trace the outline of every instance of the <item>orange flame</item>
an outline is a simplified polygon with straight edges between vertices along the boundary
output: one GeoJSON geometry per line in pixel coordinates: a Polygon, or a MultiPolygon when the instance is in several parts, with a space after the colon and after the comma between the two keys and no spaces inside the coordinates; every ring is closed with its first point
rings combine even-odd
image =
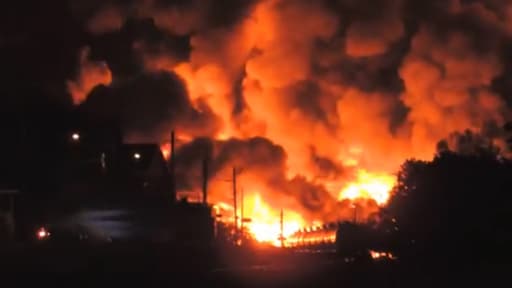
{"type": "MultiPolygon", "coordinates": [[[[244,213],[243,218],[247,220],[243,224],[251,236],[257,241],[261,243],[267,243],[276,246],[281,246],[281,242],[280,238],[282,233],[285,246],[292,246],[296,245],[300,242],[317,243],[324,242],[333,242],[335,238],[335,232],[320,233],[314,237],[309,237],[306,239],[299,239],[295,235],[300,229],[312,225],[305,220],[301,214],[284,205],[283,230],[281,232],[280,217],[280,211],[281,207],[274,207],[265,201],[260,192],[247,193],[244,199],[244,213]]],[[[385,206],[391,195],[391,191],[396,182],[395,176],[391,174],[369,172],[363,169],[359,169],[355,180],[349,183],[339,192],[338,201],[347,200],[356,201],[362,199],[373,199],[380,206],[385,206]]],[[[223,217],[222,222],[234,223],[234,211],[233,206],[217,199],[216,198],[214,207],[216,214],[223,214],[225,211],[231,217],[223,217]]],[[[161,145],[161,152],[167,160],[170,153],[170,145],[168,143],[161,145]]],[[[242,226],[241,211],[240,205],[237,210],[238,220],[237,218],[238,227],[242,226]]],[[[316,227],[324,223],[318,220],[313,223],[316,227]]]]}
{"type": "MultiPolygon", "coordinates": [[[[264,202],[260,195],[256,193],[247,199],[246,208],[247,213],[251,221],[247,226],[249,231],[257,241],[261,242],[270,243],[276,246],[281,246],[280,238],[281,234],[280,220],[280,211],[272,209],[268,204],[264,202]]],[[[283,211],[283,227],[282,236],[286,239],[303,227],[305,222],[300,215],[292,211],[283,211]]]]}
{"type": "Polygon", "coordinates": [[[378,173],[371,173],[361,169],[357,172],[357,179],[353,182],[348,184],[339,194],[338,198],[339,200],[348,199],[352,200],[361,199],[373,199],[381,206],[386,204],[391,195],[391,191],[396,182],[396,177],[390,174],[378,173]]]}
{"type": "Polygon", "coordinates": [[[160,149],[163,157],[164,157],[165,160],[168,160],[170,157],[171,150],[171,146],[170,143],[165,143],[161,145],[160,144],[160,149]]]}
{"type": "Polygon", "coordinates": [[[384,259],[396,260],[396,257],[390,252],[385,252],[379,251],[369,250],[371,258],[375,260],[384,259]]]}
{"type": "MultiPolygon", "coordinates": [[[[270,244],[276,246],[281,246],[281,226],[280,211],[272,208],[264,201],[259,193],[254,193],[245,197],[244,202],[244,213],[243,218],[249,221],[243,224],[251,236],[258,242],[270,244]]],[[[283,226],[282,235],[285,245],[288,246],[287,239],[297,232],[300,228],[305,226],[305,222],[301,215],[295,212],[285,210],[283,213],[283,226]]],[[[228,211],[233,213],[233,206],[221,201],[214,205],[215,214],[221,214],[221,211],[228,211]]],[[[234,215],[230,217],[224,218],[224,222],[232,223],[234,219],[234,215]]],[[[240,219],[241,209],[237,209],[238,221],[239,228],[241,223],[240,219]]]]}

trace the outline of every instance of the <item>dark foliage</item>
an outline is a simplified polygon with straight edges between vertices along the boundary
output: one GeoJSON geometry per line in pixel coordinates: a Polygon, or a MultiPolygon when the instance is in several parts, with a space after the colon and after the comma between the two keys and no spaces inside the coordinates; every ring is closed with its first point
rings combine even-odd
{"type": "Polygon", "coordinates": [[[432,162],[410,160],[404,163],[399,174],[399,181],[386,212],[389,219],[394,219],[399,230],[395,240],[402,255],[420,259],[467,260],[482,262],[506,262],[508,244],[512,238],[512,230],[509,221],[512,215],[510,189],[512,185],[512,165],[510,161],[501,159],[492,153],[481,153],[477,155],[462,155],[449,152],[440,153],[432,162]]]}

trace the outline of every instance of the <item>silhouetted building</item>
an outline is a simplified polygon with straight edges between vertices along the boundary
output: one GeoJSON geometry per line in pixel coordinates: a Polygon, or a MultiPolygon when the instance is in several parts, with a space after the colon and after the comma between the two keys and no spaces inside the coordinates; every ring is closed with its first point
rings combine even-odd
{"type": "Polygon", "coordinates": [[[51,166],[54,184],[56,191],[45,208],[44,217],[38,218],[41,227],[46,226],[57,231],[75,231],[77,238],[84,233],[94,234],[94,238],[112,241],[128,241],[137,240],[165,242],[181,245],[206,245],[212,242],[214,233],[214,219],[209,205],[174,201],[173,197],[171,172],[158,144],[123,144],[117,127],[104,127],[98,130],[94,127],[72,127],[63,133],[60,143],[62,149],[53,149],[60,152],[53,157],[57,160],[51,166]]]}
{"type": "Polygon", "coordinates": [[[122,193],[135,193],[140,196],[149,197],[156,197],[163,201],[167,201],[171,205],[171,180],[166,161],[161,152],[160,147],[156,144],[124,144],[119,147],[119,157],[113,172],[117,178],[122,193]]]}

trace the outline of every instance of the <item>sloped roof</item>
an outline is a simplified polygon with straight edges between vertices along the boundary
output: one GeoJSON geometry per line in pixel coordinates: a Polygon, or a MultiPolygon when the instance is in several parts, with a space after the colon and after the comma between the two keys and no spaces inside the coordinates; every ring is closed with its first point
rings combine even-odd
{"type": "Polygon", "coordinates": [[[159,146],[156,144],[124,144],[120,146],[119,152],[120,160],[120,164],[124,167],[131,170],[142,171],[147,171],[156,163],[164,168],[166,163],[159,146]]]}

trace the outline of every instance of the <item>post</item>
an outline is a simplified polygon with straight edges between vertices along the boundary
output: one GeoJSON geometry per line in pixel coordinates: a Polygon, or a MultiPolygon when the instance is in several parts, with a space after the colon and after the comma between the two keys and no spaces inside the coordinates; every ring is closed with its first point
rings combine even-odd
{"type": "Polygon", "coordinates": [[[169,168],[170,172],[171,184],[171,202],[174,203],[176,202],[176,190],[175,163],[175,132],[173,129],[171,132],[170,147],[169,168]]]}
{"type": "Polygon", "coordinates": [[[284,233],[283,229],[284,231],[283,214],[283,210],[281,207],[280,216],[280,234],[281,248],[284,248],[284,233]]]}
{"type": "Polygon", "coordinates": [[[357,224],[357,204],[353,204],[354,211],[353,218],[353,223],[356,224],[357,224]]]}
{"type": "Polygon", "coordinates": [[[203,160],[203,183],[202,191],[203,193],[203,198],[202,200],[204,205],[207,205],[207,198],[208,180],[208,160],[206,156],[203,160]]]}
{"type": "Polygon", "coordinates": [[[241,196],[240,194],[241,200],[241,204],[240,202],[241,208],[241,218],[240,227],[242,237],[244,234],[244,191],[242,186],[241,191],[241,196]]]}
{"type": "Polygon", "coordinates": [[[236,178],[236,167],[233,167],[232,173],[232,177],[233,195],[233,200],[234,206],[233,204],[234,210],[234,221],[235,233],[235,237],[238,238],[238,231],[237,212],[237,197],[236,178]]]}

